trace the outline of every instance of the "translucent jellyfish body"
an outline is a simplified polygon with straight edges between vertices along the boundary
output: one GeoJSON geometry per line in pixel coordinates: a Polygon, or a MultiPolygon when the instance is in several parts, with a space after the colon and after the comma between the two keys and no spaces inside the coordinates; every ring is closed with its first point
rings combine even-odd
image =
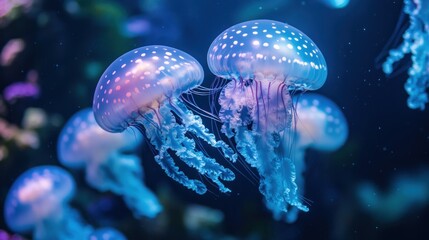
{"type": "Polygon", "coordinates": [[[140,157],[131,154],[141,144],[143,139],[140,133],[131,129],[125,131],[120,133],[111,133],[101,129],[95,120],[93,112],[91,108],[86,108],[74,114],[65,125],[60,134],[58,141],[58,156],[61,163],[66,166],[72,168],[86,168],[86,179],[89,185],[101,191],[110,191],[123,196],[125,201],[136,217],[144,216],[149,217],[154,217],[163,209],[154,193],[143,184],[143,170],[141,164],[140,157]]]}
{"type": "Polygon", "coordinates": [[[361,209],[372,216],[378,223],[390,223],[402,221],[409,215],[413,216],[425,211],[423,210],[429,203],[429,167],[424,165],[410,172],[401,172],[396,174],[391,181],[388,187],[383,189],[379,188],[376,183],[370,182],[365,182],[358,184],[355,190],[361,209]],[[409,214],[414,212],[416,214],[409,214]]]}
{"type": "Polygon", "coordinates": [[[304,211],[308,211],[308,207],[303,204],[298,197],[295,181],[295,167],[288,155],[281,146],[284,137],[288,137],[291,125],[292,103],[289,90],[314,90],[320,88],[325,82],[327,75],[327,67],[324,57],[312,40],[299,30],[287,24],[270,20],[255,20],[238,24],[227,29],[218,36],[211,45],[208,52],[208,64],[211,71],[218,77],[230,80],[227,85],[223,88],[218,101],[221,107],[219,117],[223,123],[222,130],[228,137],[234,137],[237,144],[237,149],[249,164],[257,169],[261,178],[259,190],[264,196],[266,205],[274,214],[278,220],[287,209],[289,204],[304,211]]]}
{"type": "Polygon", "coordinates": [[[173,156],[180,158],[184,163],[193,168],[216,184],[222,192],[230,191],[220,180],[231,181],[236,177],[231,170],[224,167],[198,149],[200,144],[196,139],[200,139],[212,146],[221,149],[227,158],[234,161],[236,156],[231,148],[222,141],[217,141],[214,136],[203,124],[201,118],[190,111],[181,99],[181,95],[200,85],[204,75],[201,65],[193,57],[182,51],[167,46],[146,46],[127,52],[112,63],[101,76],[94,95],[93,108],[96,120],[101,127],[110,132],[121,132],[131,126],[135,126],[144,133],[158,152],[154,159],[162,167],[168,176],[190,189],[200,194],[206,193],[207,189],[204,183],[195,179],[191,179],[178,168],[173,160],[173,156]]]}
{"type": "MultiPolygon", "coordinates": [[[[408,70],[408,78],[405,84],[405,89],[409,96],[407,102],[409,107],[413,109],[419,109],[424,110],[425,104],[429,101],[427,90],[429,87],[429,60],[428,56],[429,52],[429,0],[404,0],[404,6],[403,10],[404,14],[408,15],[410,24],[409,26],[402,35],[403,41],[398,47],[389,51],[389,54],[382,66],[384,72],[388,75],[392,73],[396,66],[394,65],[408,54],[411,54],[412,65],[408,70]]],[[[398,26],[403,23],[401,21],[398,26]]]]}
{"type": "Polygon", "coordinates": [[[69,201],[73,197],[75,189],[75,183],[71,175],[63,169],[53,166],[40,166],[29,169],[19,176],[10,189],[6,197],[4,208],[4,215],[6,223],[11,230],[21,233],[33,232],[33,238],[43,240],[54,240],[58,239],[73,240],[87,239],[92,230],[90,226],[85,225],[81,220],[79,214],[69,206],[69,201]]]}
{"type": "Polygon", "coordinates": [[[343,8],[347,6],[349,4],[350,0],[318,0],[323,3],[329,7],[337,9],[343,8]]]}
{"type": "MultiPolygon", "coordinates": [[[[293,98],[294,106],[296,106],[296,113],[294,116],[292,125],[292,136],[283,142],[284,149],[290,149],[291,153],[291,158],[296,167],[296,183],[298,186],[299,195],[304,195],[304,182],[303,173],[305,170],[305,149],[310,148],[321,151],[334,151],[340,148],[345,142],[348,136],[348,125],[345,116],[337,105],[329,99],[319,94],[303,94],[293,98]]],[[[294,222],[297,218],[298,212],[296,208],[292,208],[289,212],[285,214],[285,219],[289,222],[294,222]]],[[[283,174],[288,177],[288,171],[283,174]]]]}
{"type": "Polygon", "coordinates": [[[89,240],[126,240],[126,238],[122,233],[117,230],[116,229],[107,227],[108,228],[101,228],[96,230],[92,232],[88,239],[89,240]]]}

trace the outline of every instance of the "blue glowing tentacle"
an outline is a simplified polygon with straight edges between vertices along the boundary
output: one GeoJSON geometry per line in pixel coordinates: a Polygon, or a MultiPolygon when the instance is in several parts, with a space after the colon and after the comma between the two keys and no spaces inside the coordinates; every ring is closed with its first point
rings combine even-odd
{"type": "MultiPolygon", "coordinates": [[[[180,171],[167,151],[172,150],[185,163],[189,166],[197,169],[199,173],[205,175],[218,185],[220,192],[227,192],[231,191],[219,180],[232,181],[235,177],[234,173],[229,169],[225,168],[217,163],[214,159],[206,156],[201,152],[196,150],[195,141],[185,135],[188,131],[192,132],[184,125],[177,124],[175,117],[171,111],[177,111],[177,106],[175,109],[166,101],[161,104],[158,112],[160,120],[154,120],[155,115],[146,114],[144,119],[145,123],[146,132],[151,142],[159,152],[155,159],[162,167],[170,177],[192,190],[200,194],[204,194],[207,190],[206,186],[201,182],[197,180],[190,180],[184,173],[180,171]],[[148,118],[155,122],[162,121],[159,125],[160,129],[157,129],[148,118]]],[[[181,115],[182,121],[192,119],[192,117],[181,115]]],[[[196,124],[190,124],[194,129],[196,124]]]]}
{"type": "Polygon", "coordinates": [[[259,151],[259,158],[264,159],[269,162],[263,165],[262,165],[260,170],[261,176],[264,176],[260,184],[260,192],[264,195],[267,207],[272,211],[275,218],[280,220],[288,210],[288,205],[295,207],[306,212],[309,210],[300,200],[298,196],[298,187],[295,182],[296,176],[296,172],[294,163],[289,157],[285,157],[276,153],[276,149],[277,145],[274,139],[271,139],[269,135],[262,138],[256,142],[258,146],[257,149],[264,149],[264,151],[259,151]]]}
{"type": "MultiPolygon", "coordinates": [[[[295,184],[297,185],[298,191],[298,195],[301,195],[300,196],[304,195],[305,185],[305,179],[303,175],[304,171],[305,171],[306,167],[304,156],[304,149],[297,147],[299,148],[293,148],[291,155],[291,158],[294,164],[295,168],[296,175],[295,184]]],[[[285,214],[284,218],[286,222],[291,223],[295,222],[297,220],[299,212],[299,208],[293,207],[285,214]]],[[[285,172],[286,176],[289,173],[285,172]]]]}
{"type": "Polygon", "coordinates": [[[425,108],[425,105],[428,101],[428,96],[426,90],[429,86],[429,55],[427,54],[428,50],[429,38],[429,32],[425,33],[415,33],[415,40],[413,45],[411,49],[412,54],[411,58],[413,63],[411,67],[408,72],[409,76],[405,85],[405,89],[409,95],[408,102],[408,106],[414,109],[418,108],[422,110],[425,108]]]}
{"type": "Polygon", "coordinates": [[[398,47],[389,51],[389,55],[386,59],[382,66],[383,70],[386,74],[390,74],[392,73],[394,68],[393,64],[400,60],[407,54],[411,52],[411,50],[414,40],[414,36],[415,32],[418,32],[419,24],[415,21],[411,21],[411,24],[409,28],[404,32],[403,37],[403,43],[398,47]]]}
{"type": "Polygon", "coordinates": [[[155,160],[161,167],[169,177],[191,190],[192,190],[199,194],[204,194],[207,190],[206,186],[200,181],[193,179],[189,179],[175,164],[173,159],[167,151],[169,147],[164,144],[163,139],[161,135],[161,130],[156,127],[153,123],[155,120],[153,114],[147,113],[142,120],[145,127],[146,135],[149,140],[154,147],[158,150],[158,154],[154,158],[155,160]]]}
{"type": "Polygon", "coordinates": [[[254,140],[253,132],[247,130],[247,124],[251,123],[250,118],[252,109],[250,103],[246,99],[246,90],[240,82],[236,80],[232,80],[225,86],[220,95],[218,100],[221,107],[219,113],[219,117],[223,123],[221,131],[228,137],[235,137],[237,149],[247,162],[253,167],[258,168],[260,164],[258,160],[256,147],[254,140]]]}
{"type": "Polygon", "coordinates": [[[406,54],[410,53],[411,49],[411,40],[407,31],[404,35],[404,41],[398,48],[390,50],[389,55],[384,63],[383,62],[382,68],[385,74],[390,74],[392,73],[394,68],[393,64],[402,59],[405,55],[406,54]]]}
{"type": "Polygon", "coordinates": [[[240,153],[246,160],[246,162],[255,168],[260,168],[261,163],[262,162],[258,161],[258,156],[255,142],[254,141],[254,137],[252,132],[248,131],[246,127],[240,126],[239,125],[236,129],[236,133],[235,138],[237,145],[237,149],[240,153]]]}
{"type": "Polygon", "coordinates": [[[283,81],[275,81],[262,79],[255,80],[251,87],[255,102],[253,113],[253,128],[262,134],[255,141],[258,150],[259,158],[264,160],[264,164],[260,165],[260,172],[263,177],[261,181],[260,190],[265,197],[267,207],[272,210],[275,218],[280,219],[288,209],[288,205],[293,206],[303,211],[308,211],[308,207],[301,203],[298,193],[298,187],[295,182],[296,176],[296,172],[294,162],[282,148],[281,141],[289,131],[291,124],[292,108],[290,95],[283,81]]]}
{"type": "Polygon", "coordinates": [[[189,131],[212,146],[216,148],[220,148],[222,151],[225,157],[233,162],[235,162],[237,158],[237,155],[231,147],[223,141],[217,141],[215,135],[211,133],[204,125],[200,116],[194,114],[187,108],[183,102],[178,99],[171,100],[170,106],[176,114],[177,114],[182,118],[183,124],[187,129],[189,131]]]}
{"type": "Polygon", "coordinates": [[[36,224],[35,229],[33,233],[33,238],[36,240],[55,240],[59,239],[70,240],[76,240],[87,239],[93,230],[91,226],[84,223],[79,213],[75,210],[71,208],[67,205],[63,205],[60,211],[56,211],[56,215],[54,218],[43,221],[36,224]]]}
{"type": "Polygon", "coordinates": [[[389,51],[389,55],[383,65],[383,71],[387,74],[391,74],[394,68],[393,64],[400,60],[407,54],[411,54],[412,65],[408,72],[409,77],[404,87],[409,95],[407,102],[408,106],[413,109],[424,109],[426,104],[429,100],[428,94],[426,92],[429,87],[429,59],[428,55],[429,37],[429,28],[427,7],[426,2],[406,0],[404,2],[404,13],[409,14],[410,25],[403,35],[403,43],[397,48],[389,51]]]}
{"type": "Polygon", "coordinates": [[[138,157],[133,155],[126,155],[116,154],[111,156],[107,164],[113,176],[113,181],[117,181],[118,189],[117,193],[123,195],[126,203],[132,209],[134,214],[138,217],[144,216],[152,218],[162,211],[162,207],[154,193],[143,184],[143,171],[138,157]]]}
{"type": "Polygon", "coordinates": [[[88,163],[86,171],[86,177],[88,184],[101,191],[110,191],[123,196],[126,203],[132,209],[134,214],[138,217],[144,216],[153,218],[163,209],[157,198],[143,183],[142,180],[143,173],[139,158],[132,155],[125,155],[113,152],[105,162],[95,161],[88,163]]]}
{"type": "Polygon", "coordinates": [[[221,106],[219,113],[219,118],[223,121],[222,132],[234,135],[238,151],[251,166],[257,168],[260,178],[260,191],[264,197],[266,205],[273,213],[276,218],[281,218],[288,209],[288,205],[292,205],[303,211],[308,211],[308,207],[302,204],[298,198],[297,187],[295,183],[295,167],[292,161],[279,152],[280,134],[284,134],[284,129],[290,127],[290,106],[291,102],[287,90],[282,82],[262,82],[254,80],[249,85],[233,80],[225,86],[219,98],[219,102],[221,106]],[[248,130],[247,125],[252,123],[252,130],[248,130]]]}
{"type": "MultiPolygon", "coordinates": [[[[174,116],[171,111],[177,111],[177,108],[174,108],[168,103],[161,104],[159,112],[163,120],[163,124],[161,124],[162,131],[169,136],[164,138],[164,144],[166,148],[173,150],[180,159],[188,165],[198,170],[199,173],[205,175],[218,185],[220,192],[229,192],[230,190],[224,186],[224,184],[219,180],[231,181],[235,179],[235,175],[231,170],[220,165],[212,158],[205,156],[202,152],[195,149],[195,141],[185,135],[189,130],[185,124],[177,124],[174,116]]],[[[184,121],[191,119],[193,117],[182,115],[178,116],[184,121]]],[[[194,127],[196,124],[187,123],[194,127]]]]}

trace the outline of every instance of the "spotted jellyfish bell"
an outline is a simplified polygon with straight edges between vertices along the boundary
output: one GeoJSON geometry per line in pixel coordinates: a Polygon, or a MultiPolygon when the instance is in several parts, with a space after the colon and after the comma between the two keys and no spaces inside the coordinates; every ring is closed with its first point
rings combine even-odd
{"type": "Polygon", "coordinates": [[[83,223],[78,213],[68,205],[75,192],[75,183],[71,175],[61,168],[54,166],[39,166],[30,169],[21,174],[15,181],[7,194],[4,206],[4,216],[7,226],[12,230],[19,233],[33,232],[33,238],[37,240],[54,240],[58,239],[71,240],[87,239],[93,228],[83,223]]]}

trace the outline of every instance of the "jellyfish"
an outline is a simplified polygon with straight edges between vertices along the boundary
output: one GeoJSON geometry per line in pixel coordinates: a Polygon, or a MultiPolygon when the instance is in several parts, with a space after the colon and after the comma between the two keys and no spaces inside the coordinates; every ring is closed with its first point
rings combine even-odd
{"type": "Polygon", "coordinates": [[[93,187],[101,191],[111,191],[122,196],[136,217],[145,216],[151,218],[155,217],[162,209],[162,207],[154,193],[143,184],[143,170],[138,156],[132,154],[141,143],[143,139],[140,133],[131,129],[125,131],[120,133],[111,133],[101,129],[95,120],[93,112],[91,108],[86,108],[77,112],[68,120],[60,134],[58,141],[58,158],[63,165],[72,168],[85,168],[86,172],[86,181],[93,187]]]}
{"type": "MultiPolygon", "coordinates": [[[[429,4],[429,0],[404,0],[403,12],[409,16],[410,25],[409,26],[402,35],[403,41],[397,48],[390,50],[386,59],[382,65],[382,69],[386,75],[391,75],[397,66],[397,62],[404,58],[406,54],[411,54],[412,65],[408,70],[408,78],[404,87],[409,96],[407,102],[409,108],[423,110],[425,109],[425,105],[428,101],[428,97],[427,90],[429,86],[429,4]]],[[[402,25],[402,20],[399,21],[398,26],[402,25]]]]}
{"type": "MultiPolygon", "coordinates": [[[[291,150],[291,160],[295,163],[296,177],[296,183],[298,187],[298,191],[301,196],[304,194],[304,178],[303,173],[305,170],[305,150],[309,148],[321,151],[330,152],[339,149],[345,142],[348,136],[348,125],[345,117],[338,106],[328,98],[318,94],[311,93],[299,95],[293,98],[293,103],[296,108],[296,113],[293,117],[292,126],[292,137],[286,138],[283,144],[283,148],[291,150]]],[[[293,208],[285,214],[285,220],[289,222],[296,221],[298,214],[297,208],[293,208]]],[[[287,171],[283,175],[288,176],[287,171]]]]}
{"type": "Polygon", "coordinates": [[[108,227],[103,228],[97,229],[91,233],[88,239],[89,240],[126,240],[127,238],[120,232],[114,228],[108,227]]]}
{"type": "Polygon", "coordinates": [[[396,173],[394,177],[390,181],[389,186],[383,190],[378,187],[376,183],[372,182],[363,182],[357,185],[355,190],[360,209],[367,213],[378,222],[383,223],[392,223],[402,221],[408,215],[413,212],[425,212],[421,211],[429,205],[429,170],[428,166],[424,165],[416,169],[409,172],[404,172],[396,173]]]}
{"type": "Polygon", "coordinates": [[[204,74],[201,66],[196,59],[182,51],[171,47],[155,45],[138,48],[128,52],[116,59],[105,71],[99,81],[94,94],[93,108],[96,120],[100,127],[109,132],[121,132],[132,126],[143,132],[154,148],[155,160],[170,177],[179,183],[199,194],[203,194],[207,191],[207,187],[202,181],[188,177],[176,164],[174,160],[179,159],[218,186],[221,192],[230,192],[222,181],[232,181],[235,177],[234,173],[228,168],[224,167],[211,157],[207,155],[203,145],[204,142],[222,152],[224,157],[232,162],[236,160],[236,154],[230,146],[224,142],[219,140],[202,124],[202,118],[191,111],[181,96],[202,83],[204,74]]]}
{"type": "MultiPolygon", "coordinates": [[[[223,32],[214,40],[209,49],[207,58],[209,67],[212,73],[221,79],[231,80],[222,88],[218,101],[221,106],[218,115],[222,123],[221,132],[227,136],[235,139],[237,149],[248,164],[257,169],[260,177],[260,184],[259,189],[263,196],[267,208],[272,211],[275,218],[280,219],[283,213],[288,212],[288,206],[294,206],[303,211],[309,211],[308,207],[299,198],[295,181],[295,166],[288,153],[281,148],[282,139],[289,136],[293,110],[291,96],[289,91],[308,90],[316,90],[324,84],[327,76],[327,67],[324,57],[312,40],[299,30],[287,24],[270,20],[256,20],[241,23],[231,27],[223,32]]],[[[218,88],[217,80],[213,82],[213,91],[218,88]]]]}
{"type": "Polygon", "coordinates": [[[39,166],[30,169],[19,176],[10,189],[6,197],[4,208],[4,216],[7,226],[12,230],[19,233],[33,232],[33,239],[48,240],[53,239],[75,240],[87,239],[93,228],[82,221],[78,212],[69,206],[69,202],[73,196],[75,191],[75,182],[71,175],[66,171],[61,168],[54,166],[39,166]]]}
{"type": "Polygon", "coordinates": [[[344,8],[349,4],[350,0],[318,0],[323,3],[329,7],[337,9],[344,8]]]}

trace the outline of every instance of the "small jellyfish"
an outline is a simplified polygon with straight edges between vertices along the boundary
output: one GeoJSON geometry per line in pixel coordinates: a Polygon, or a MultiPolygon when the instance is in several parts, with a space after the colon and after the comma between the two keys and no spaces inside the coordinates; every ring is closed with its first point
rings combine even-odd
{"type": "MultiPolygon", "coordinates": [[[[294,206],[303,211],[308,211],[308,207],[303,204],[299,198],[295,181],[295,167],[287,152],[283,151],[281,145],[282,139],[289,136],[293,108],[289,91],[304,90],[316,90],[324,84],[327,76],[327,67],[324,57],[312,40],[299,30],[287,24],[270,20],[254,20],[235,25],[221,33],[210,46],[207,59],[210,70],[218,77],[230,80],[223,88],[218,99],[220,106],[219,117],[223,124],[221,131],[228,137],[234,137],[238,151],[251,166],[256,168],[260,176],[260,183],[259,190],[264,195],[266,207],[273,212],[276,219],[280,219],[283,212],[287,212],[288,205],[294,206]]],[[[215,80],[212,90],[217,89],[215,80]]]]}
{"type": "Polygon", "coordinates": [[[69,206],[69,202],[73,196],[75,191],[75,184],[74,180],[70,174],[61,168],[54,166],[39,166],[30,169],[19,176],[10,189],[6,197],[4,208],[4,215],[7,226],[12,230],[19,233],[33,232],[33,238],[43,240],[55,240],[59,239],[70,240],[76,240],[87,239],[93,228],[83,223],[78,212],[69,206]]]}
{"type": "MultiPolygon", "coordinates": [[[[298,186],[298,193],[302,196],[304,192],[304,182],[303,173],[305,170],[305,150],[309,148],[321,151],[334,151],[340,148],[345,142],[348,136],[348,125],[345,117],[338,106],[333,102],[324,96],[317,94],[303,94],[293,98],[293,102],[296,107],[296,113],[292,122],[292,134],[291,138],[285,138],[283,145],[285,149],[291,149],[291,158],[296,167],[296,183],[298,186]]],[[[292,208],[285,216],[285,220],[289,222],[293,222],[297,219],[298,213],[297,208],[292,208]]],[[[284,176],[288,176],[287,171],[284,176]]]]}
{"type": "Polygon", "coordinates": [[[142,143],[143,139],[140,133],[131,129],[125,131],[120,133],[111,133],[101,129],[95,120],[93,112],[91,108],[86,108],[74,114],[65,125],[59,136],[58,143],[58,157],[61,163],[66,166],[72,168],[86,168],[86,179],[89,185],[101,191],[110,191],[123,196],[126,203],[131,209],[136,217],[144,216],[153,218],[163,209],[154,193],[143,184],[143,170],[138,156],[130,154],[142,143]]]}
{"type": "Polygon", "coordinates": [[[93,105],[96,122],[105,130],[111,132],[121,132],[131,126],[137,127],[146,136],[157,151],[155,159],[169,177],[199,194],[204,194],[207,190],[205,184],[198,180],[189,178],[176,165],[173,159],[177,157],[187,165],[195,169],[201,174],[216,183],[222,193],[230,191],[220,180],[231,181],[236,177],[230,169],[224,167],[205,154],[205,150],[201,146],[200,139],[212,146],[221,150],[227,159],[234,161],[237,157],[233,150],[223,141],[217,141],[214,135],[203,125],[201,117],[195,115],[190,111],[180,96],[201,85],[204,76],[203,69],[196,59],[184,52],[167,46],[153,45],[135,49],[124,54],[114,61],[106,70],[101,77],[95,91],[93,105]]]}
{"type": "Polygon", "coordinates": [[[337,9],[344,8],[349,4],[350,0],[318,0],[321,2],[325,4],[326,6],[337,9]]]}
{"type": "MultiPolygon", "coordinates": [[[[408,70],[408,78],[404,87],[409,96],[407,102],[409,108],[424,110],[425,105],[428,101],[427,89],[429,88],[429,16],[429,0],[404,0],[403,14],[408,15],[410,24],[409,26],[402,35],[403,41],[397,48],[390,50],[386,59],[382,66],[384,73],[388,75],[392,74],[397,65],[396,63],[402,59],[408,54],[411,54],[412,65],[408,70]]],[[[403,16],[401,16],[401,20],[399,20],[398,27],[403,23],[403,16]]],[[[393,38],[396,38],[397,33],[394,33],[393,38]]],[[[399,27],[396,32],[399,32],[399,27]]]]}
{"type": "Polygon", "coordinates": [[[89,240],[125,240],[127,239],[122,233],[115,229],[114,228],[106,227],[107,228],[102,228],[94,230],[90,235],[88,239],[89,240]]]}
{"type": "Polygon", "coordinates": [[[383,190],[378,187],[376,183],[372,182],[362,182],[355,188],[357,200],[359,201],[360,209],[367,213],[378,222],[383,224],[398,222],[396,223],[403,222],[407,215],[414,212],[417,213],[408,219],[411,219],[425,210],[429,204],[429,170],[428,166],[424,165],[410,172],[405,172],[395,173],[395,176],[391,180],[388,187],[383,190]]]}

